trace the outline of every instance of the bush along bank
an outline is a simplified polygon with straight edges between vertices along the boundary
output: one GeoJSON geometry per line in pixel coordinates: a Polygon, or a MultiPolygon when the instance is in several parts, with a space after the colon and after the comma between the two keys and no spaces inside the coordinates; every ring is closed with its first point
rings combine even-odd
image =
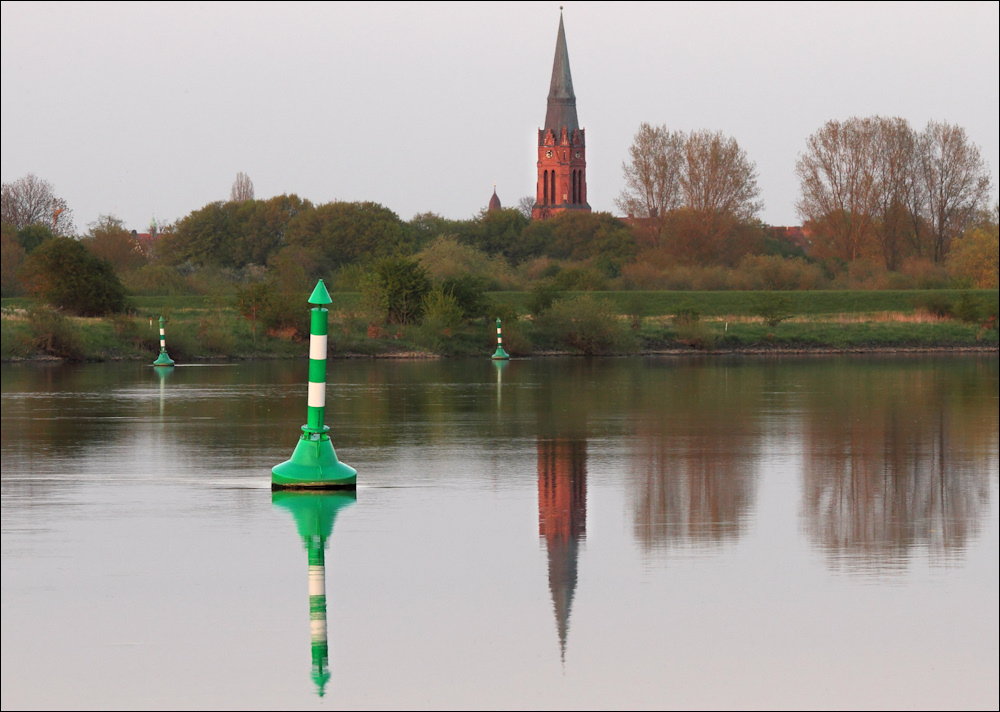
{"type": "MultiPolygon", "coordinates": [[[[812,294],[814,299],[843,310],[822,314],[805,293],[751,292],[714,297],[712,293],[669,295],[642,292],[525,294],[493,293],[481,310],[489,314],[468,318],[454,297],[441,291],[428,293],[421,319],[397,324],[353,298],[331,308],[328,345],[331,357],[488,357],[496,348],[495,318],[504,320],[504,349],[514,357],[565,354],[598,356],[681,352],[917,350],[962,349],[997,350],[997,290],[931,294],[900,294],[875,306],[897,308],[864,310],[865,303],[851,294],[812,294]]],[[[306,358],[307,346],[302,330],[308,313],[266,321],[245,306],[208,298],[175,300],[138,300],[129,312],[98,318],[74,317],[27,299],[4,300],[2,312],[2,357],[4,361],[55,358],[80,361],[153,360],[158,352],[158,317],[164,315],[169,352],[177,362],[216,359],[306,358]]]]}

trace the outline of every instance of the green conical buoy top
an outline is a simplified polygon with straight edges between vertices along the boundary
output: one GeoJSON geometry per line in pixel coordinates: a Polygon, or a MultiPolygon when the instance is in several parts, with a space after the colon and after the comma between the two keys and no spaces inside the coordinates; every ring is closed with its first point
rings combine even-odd
{"type": "Polygon", "coordinates": [[[319,280],[311,296],[308,301],[309,304],[323,305],[332,303],[332,300],[321,278],[319,280]]]}

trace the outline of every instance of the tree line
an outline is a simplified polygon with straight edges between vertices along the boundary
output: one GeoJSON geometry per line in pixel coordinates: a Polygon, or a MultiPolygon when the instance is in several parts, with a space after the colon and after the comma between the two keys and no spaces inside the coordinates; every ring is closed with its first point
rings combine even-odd
{"type": "Polygon", "coordinates": [[[568,212],[544,221],[533,221],[524,207],[480,212],[469,220],[453,220],[428,212],[406,221],[384,205],[368,201],[315,203],[293,194],[257,199],[249,175],[238,173],[227,200],[214,201],[169,224],[151,226],[152,239],[144,239],[113,216],[103,215],[77,236],[71,211],[49,183],[32,174],[2,186],[3,295],[12,296],[59,282],[41,275],[57,265],[86,265],[91,257],[108,262],[111,270],[90,270],[119,278],[126,292],[163,294],[232,289],[267,280],[276,292],[301,289],[303,283],[323,276],[332,287],[357,292],[389,259],[418,262],[433,284],[463,276],[474,278],[482,289],[523,289],[542,281],[564,290],[623,288],[752,288],[763,281],[785,289],[877,283],[857,275],[874,270],[915,273],[915,264],[939,281],[963,278],[970,286],[997,286],[997,208],[989,204],[992,187],[985,161],[961,127],[934,122],[918,133],[903,119],[874,117],[830,121],[809,137],[795,167],[801,185],[798,209],[809,244],[794,243],[759,219],[763,205],[756,166],[735,139],[720,132],[670,130],[666,125],[640,124],[622,166],[624,186],[614,204],[624,214],[568,212]],[[848,273],[854,282],[837,281],[848,273]]]}

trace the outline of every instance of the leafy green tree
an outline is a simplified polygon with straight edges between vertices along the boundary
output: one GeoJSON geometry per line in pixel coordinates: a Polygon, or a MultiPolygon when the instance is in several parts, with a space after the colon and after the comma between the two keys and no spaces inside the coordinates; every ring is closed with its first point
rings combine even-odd
{"type": "Polygon", "coordinates": [[[617,273],[622,265],[635,258],[636,246],[632,231],[624,222],[605,212],[566,211],[544,221],[533,221],[524,231],[522,239],[525,243],[541,245],[541,253],[553,258],[576,261],[595,260],[609,276],[617,273]]]}
{"type": "Polygon", "coordinates": [[[413,231],[394,212],[375,202],[335,202],[321,205],[312,210],[302,211],[288,225],[287,244],[305,246],[313,260],[310,277],[314,278],[329,274],[346,265],[393,255],[411,253],[413,246],[413,231]]]}
{"type": "Polygon", "coordinates": [[[23,264],[26,257],[25,251],[18,239],[18,232],[14,226],[3,222],[0,237],[0,296],[7,297],[19,296],[24,291],[17,277],[19,271],[23,264]]]}
{"type": "Polygon", "coordinates": [[[409,324],[418,322],[423,314],[425,296],[431,289],[431,283],[424,268],[415,260],[403,257],[389,257],[376,261],[369,270],[362,289],[363,302],[369,305],[371,314],[381,314],[388,323],[399,324],[409,324]]]}
{"type": "Polygon", "coordinates": [[[997,219],[998,210],[994,208],[993,216],[985,216],[976,224],[967,229],[963,235],[953,240],[946,264],[949,271],[953,277],[967,280],[977,287],[983,289],[996,289],[1000,283],[1000,232],[997,219]]]}
{"type": "Polygon", "coordinates": [[[486,279],[466,274],[461,276],[443,280],[439,285],[444,293],[451,296],[464,319],[476,318],[489,315],[490,303],[487,297],[486,292],[490,285],[486,279]]]}
{"type": "Polygon", "coordinates": [[[311,204],[293,194],[276,196],[266,200],[256,200],[250,199],[240,202],[235,217],[238,228],[237,237],[232,251],[234,266],[242,266],[250,264],[263,265],[284,243],[289,224],[297,215],[312,208],[311,204]]]}
{"type": "Polygon", "coordinates": [[[235,216],[240,204],[219,201],[211,203],[179,220],[173,233],[161,237],[158,241],[158,254],[166,263],[176,265],[188,262],[201,266],[211,265],[218,266],[232,266],[236,264],[234,246],[237,240],[238,226],[235,216]]]}
{"type": "Polygon", "coordinates": [[[484,252],[471,245],[460,243],[456,237],[449,235],[443,235],[436,238],[415,256],[425,267],[432,280],[439,281],[467,276],[479,278],[489,284],[488,289],[497,289],[512,286],[515,277],[502,255],[491,257],[484,252]]]}
{"type": "Polygon", "coordinates": [[[465,221],[451,220],[431,212],[416,214],[409,222],[408,225],[412,232],[417,249],[422,249],[440,236],[451,235],[467,234],[471,228],[472,221],[465,221]]]}
{"type": "Polygon", "coordinates": [[[98,316],[123,310],[125,306],[125,289],[115,274],[111,263],[96,256],[77,240],[65,237],[56,237],[47,241],[28,256],[21,274],[28,293],[52,305],[81,316],[98,316]]]}
{"type": "Polygon", "coordinates": [[[176,265],[188,262],[201,266],[215,266],[241,269],[249,265],[264,265],[285,243],[290,223],[301,214],[312,209],[311,203],[293,194],[276,196],[266,200],[247,199],[235,201],[211,203],[181,219],[172,231],[158,238],[157,253],[165,262],[176,265]]]}
{"type": "Polygon", "coordinates": [[[253,339],[256,343],[256,332],[257,324],[261,319],[274,299],[275,290],[274,283],[263,281],[238,286],[235,295],[235,305],[241,316],[251,322],[253,339]]]}
{"type": "Polygon", "coordinates": [[[491,256],[501,255],[512,264],[517,264],[538,254],[533,250],[531,245],[522,242],[523,231],[531,221],[517,208],[502,208],[494,211],[483,210],[469,225],[467,232],[459,232],[460,239],[491,256]]]}
{"type": "Polygon", "coordinates": [[[39,223],[33,223],[22,228],[17,231],[17,238],[26,253],[30,253],[45,241],[54,237],[54,233],[47,225],[39,223]]]}

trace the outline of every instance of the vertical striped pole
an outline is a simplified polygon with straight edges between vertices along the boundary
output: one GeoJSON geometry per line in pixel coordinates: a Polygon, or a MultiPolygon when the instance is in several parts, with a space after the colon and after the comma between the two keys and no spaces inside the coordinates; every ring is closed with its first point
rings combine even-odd
{"type": "Polygon", "coordinates": [[[307,426],[303,430],[312,433],[322,433],[330,429],[324,425],[325,409],[327,344],[328,340],[328,311],[322,306],[316,306],[311,311],[308,398],[307,403],[308,407],[307,426]]]}
{"type": "Polygon", "coordinates": [[[272,468],[272,487],[276,489],[293,488],[356,488],[356,470],[340,462],[328,435],[330,428],[325,424],[326,368],[328,337],[328,312],[325,306],[333,301],[320,278],[308,302],[316,306],[311,310],[307,412],[307,423],[302,428],[302,434],[291,459],[272,468]]]}
{"type": "Polygon", "coordinates": [[[160,352],[153,364],[155,366],[170,366],[174,365],[174,362],[167,353],[165,345],[165,318],[161,315],[159,319],[160,352]]]}
{"type": "Polygon", "coordinates": [[[312,664],[312,676],[320,698],[324,695],[326,684],[330,677],[328,666],[329,664],[327,622],[327,607],[325,585],[325,566],[324,537],[313,536],[307,545],[309,561],[309,593],[312,664]]]}
{"type": "MultiPolygon", "coordinates": [[[[325,688],[330,680],[328,628],[328,601],[326,590],[325,554],[338,513],[358,500],[354,490],[326,491],[321,492],[278,490],[272,492],[272,504],[291,513],[308,556],[308,582],[312,680],[320,697],[324,696],[325,688]]],[[[334,608],[332,612],[334,616],[342,612],[334,608]]]]}
{"type": "Polygon", "coordinates": [[[509,359],[509,355],[505,351],[502,346],[502,336],[501,319],[498,317],[496,321],[497,341],[497,349],[492,357],[495,360],[505,360],[509,359]]]}

